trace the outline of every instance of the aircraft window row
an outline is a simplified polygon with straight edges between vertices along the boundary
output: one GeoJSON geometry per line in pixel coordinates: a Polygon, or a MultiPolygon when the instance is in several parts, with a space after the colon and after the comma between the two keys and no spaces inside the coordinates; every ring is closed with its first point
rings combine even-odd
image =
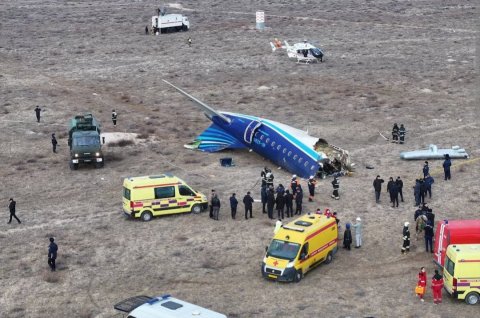
{"type": "Polygon", "coordinates": [[[272,141],[271,146],[274,147],[275,145],[275,141],[272,141]]]}

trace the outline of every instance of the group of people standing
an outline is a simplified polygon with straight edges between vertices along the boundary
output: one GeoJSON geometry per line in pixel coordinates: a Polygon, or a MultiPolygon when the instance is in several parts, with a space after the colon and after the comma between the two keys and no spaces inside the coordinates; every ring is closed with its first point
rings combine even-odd
{"type": "Polygon", "coordinates": [[[400,125],[400,128],[397,123],[394,123],[392,130],[392,143],[396,143],[403,144],[405,141],[406,130],[403,124],[400,125]]]}
{"type": "MultiPolygon", "coordinates": [[[[433,300],[436,305],[442,302],[442,291],[444,283],[442,275],[440,275],[438,270],[435,270],[435,273],[432,278],[431,283],[431,287],[433,296],[433,300]]],[[[425,268],[421,267],[420,271],[418,274],[417,287],[416,285],[415,291],[418,296],[423,303],[424,301],[424,296],[426,292],[427,282],[427,274],[425,268]]]]}

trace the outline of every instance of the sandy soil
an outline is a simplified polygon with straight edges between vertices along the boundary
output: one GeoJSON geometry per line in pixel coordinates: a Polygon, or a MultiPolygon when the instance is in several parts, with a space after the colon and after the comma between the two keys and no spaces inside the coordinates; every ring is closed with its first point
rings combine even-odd
{"type": "MultiPolygon", "coordinates": [[[[402,222],[413,219],[412,182],[421,174],[422,162],[400,161],[399,151],[417,149],[433,143],[446,147],[458,144],[468,150],[473,159],[479,156],[478,69],[478,5],[473,1],[345,1],[202,1],[183,1],[176,4],[192,20],[190,32],[145,37],[143,29],[159,4],[155,1],[63,1],[18,0],[0,2],[0,146],[1,201],[6,208],[1,226],[0,317],[113,317],[113,304],[134,294],[158,295],[166,293],[235,317],[475,317],[479,308],[445,297],[443,305],[434,306],[430,290],[423,305],[413,294],[418,268],[425,265],[430,278],[434,268],[430,255],[424,252],[423,240],[414,241],[410,255],[400,255],[402,222]],[[359,250],[339,251],[331,265],[317,267],[298,284],[277,284],[261,279],[260,263],[273,232],[273,222],[267,221],[256,204],[253,220],[230,220],[226,201],[233,190],[242,196],[249,189],[259,198],[258,180],[262,167],[270,164],[252,152],[243,151],[203,154],[182,147],[209,125],[204,115],[160,80],[166,78],[218,109],[266,117],[310,132],[350,151],[358,167],[356,175],[341,179],[341,200],[332,202],[330,179],[320,182],[314,204],[307,204],[307,210],[328,207],[338,212],[342,225],[360,215],[364,221],[364,246],[359,250]],[[121,188],[123,177],[172,172],[205,194],[215,187],[223,203],[220,222],[212,222],[206,214],[158,218],[148,223],[125,220],[121,213],[121,188]],[[106,164],[104,169],[85,168],[77,171],[69,171],[66,123],[71,116],[86,111],[93,112],[108,133],[136,133],[141,141],[124,147],[105,146],[106,164]],[[283,54],[272,54],[268,42],[275,37],[295,43],[306,38],[324,49],[326,62],[313,65],[298,65],[283,54]],[[371,183],[378,173],[384,178],[402,176],[405,183],[405,202],[397,209],[390,208],[384,192],[381,205],[375,205],[371,183]],[[383,140],[378,131],[388,134],[394,121],[407,126],[407,145],[394,145],[383,140]],[[58,270],[53,276],[47,269],[47,249],[49,236],[55,236],[59,246],[58,270]],[[8,197],[15,197],[21,224],[6,224],[8,197]],[[256,9],[266,10],[266,31],[254,30],[256,9]],[[56,131],[60,153],[52,154],[49,135],[56,131]],[[219,158],[233,156],[236,167],[221,168],[219,158]],[[36,124],[33,110],[36,104],[43,108],[41,124],[36,124]],[[118,112],[118,125],[114,129],[109,116],[112,109],[118,112]],[[192,37],[193,47],[186,46],[187,38],[192,37]],[[364,169],[367,164],[375,166],[374,170],[364,169]]],[[[431,163],[436,179],[430,204],[438,218],[479,218],[479,160],[455,167],[452,181],[442,181],[439,160],[431,163]]],[[[274,168],[275,182],[288,183],[291,174],[274,168]]]]}

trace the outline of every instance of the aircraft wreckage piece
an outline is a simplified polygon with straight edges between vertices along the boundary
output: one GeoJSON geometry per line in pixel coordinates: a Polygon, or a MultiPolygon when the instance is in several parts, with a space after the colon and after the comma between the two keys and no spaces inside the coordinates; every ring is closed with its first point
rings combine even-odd
{"type": "Polygon", "coordinates": [[[308,178],[313,175],[329,175],[353,170],[354,164],[351,163],[348,152],[319,138],[309,136],[307,132],[267,119],[242,114],[218,111],[170,83],[163,80],[197,105],[213,123],[191,143],[184,146],[190,149],[196,149],[207,152],[214,152],[226,149],[249,149],[270,160],[277,165],[302,178],[308,178]]]}
{"type": "Polygon", "coordinates": [[[410,160],[421,159],[423,160],[428,159],[444,159],[446,154],[448,154],[450,158],[455,159],[465,159],[469,158],[468,152],[466,153],[465,149],[461,148],[458,146],[454,146],[450,149],[440,149],[435,145],[431,144],[428,149],[403,152],[400,153],[400,159],[410,160]]]}

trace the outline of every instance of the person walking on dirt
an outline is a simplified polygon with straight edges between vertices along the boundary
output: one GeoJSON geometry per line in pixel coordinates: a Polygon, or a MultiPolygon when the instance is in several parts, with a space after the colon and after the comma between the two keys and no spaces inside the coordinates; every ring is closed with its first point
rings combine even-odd
{"type": "Polygon", "coordinates": [[[344,248],[348,250],[351,250],[352,236],[350,228],[350,223],[347,223],[346,226],[346,228],[344,232],[343,245],[344,248]]]}
{"type": "Polygon", "coordinates": [[[56,153],[56,148],[58,143],[55,136],[55,133],[52,133],[51,137],[51,141],[53,149],[53,153],[56,153]]]}
{"type": "Polygon", "coordinates": [[[399,132],[399,128],[397,124],[398,123],[394,123],[394,125],[392,129],[392,143],[398,143],[399,132]]]}
{"type": "Polygon", "coordinates": [[[233,193],[232,194],[232,195],[229,200],[230,200],[231,214],[232,219],[235,219],[237,210],[238,202],[238,201],[235,196],[237,194],[233,193]]]}
{"type": "Polygon", "coordinates": [[[250,196],[250,192],[246,192],[248,193],[244,196],[243,201],[245,209],[245,219],[248,219],[248,211],[251,219],[252,217],[253,219],[252,212],[254,199],[250,196]]]}
{"type": "Polygon", "coordinates": [[[187,41],[188,46],[191,47],[192,43],[192,40],[190,36],[187,41]]]}
{"type": "Polygon", "coordinates": [[[212,188],[209,200],[210,204],[209,217],[212,218],[213,218],[213,207],[212,202],[215,195],[215,190],[213,189],[212,188]]]}
{"type": "MultiPolygon", "coordinates": [[[[397,185],[396,183],[392,181],[392,184],[390,190],[390,194],[392,205],[392,207],[397,207],[399,206],[398,197],[398,190],[397,185]]],[[[393,181],[393,178],[392,179],[393,181]]]]}
{"type": "Polygon", "coordinates": [[[111,114],[113,125],[116,126],[117,120],[117,111],[116,113],[115,109],[112,110],[112,116],[111,114]]]}
{"type": "Polygon", "coordinates": [[[315,193],[316,181],[314,178],[314,176],[310,176],[309,180],[308,181],[309,198],[309,202],[313,202],[314,197],[315,193]]]}
{"type": "Polygon", "coordinates": [[[380,178],[380,175],[377,175],[376,179],[373,182],[373,186],[375,191],[375,195],[376,203],[380,203],[380,199],[381,187],[382,183],[384,183],[384,180],[380,178]]]}
{"type": "Polygon", "coordinates": [[[356,219],[357,222],[351,225],[354,227],[355,231],[355,237],[356,241],[355,248],[360,248],[362,244],[362,226],[361,219],[362,218],[358,217],[356,219]]]}
{"type": "Polygon", "coordinates": [[[218,194],[214,194],[212,201],[213,213],[213,219],[218,221],[219,219],[219,212],[221,205],[220,201],[217,195],[218,194]]]}
{"type": "Polygon", "coordinates": [[[424,179],[429,173],[429,166],[428,161],[425,161],[424,164],[422,171],[423,171],[424,179]]]}
{"type": "Polygon", "coordinates": [[[430,253],[433,253],[433,240],[434,234],[433,223],[432,223],[429,221],[427,221],[425,226],[424,229],[424,233],[426,252],[428,253],[430,248],[430,253]]]}
{"type": "Polygon", "coordinates": [[[48,264],[50,267],[52,272],[56,270],[56,264],[55,264],[57,256],[58,247],[56,243],[54,242],[54,238],[52,237],[51,236],[49,240],[50,242],[48,249],[48,264]]]}
{"type": "Polygon", "coordinates": [[[147,25],[145,28],[145,35],[148,35],[149,34],[149,30],[147,25]]]}
{"type": "Polygon", "coordinates": [[[293,196],[288,189],[285,192],[285,200],[286,214],[287,218],[292,217],[293,217],[293,196]]]}
{"type": "Polygon", "coordinates": [[[426,188],[426,192],[428,193],[430,200],[432,196],[432,184],[434,183],[434,179],[428,174],[424,179],[424,183],[426,188]]]}
{"type": "Polygon", "coordinates": [[[445,180],[450,180],[451,178],[451,174],[450,169],[452,164],[450,158],[448,154],[446,154],[445,157],[445,159],[443,163],[444,175],[445,180]]]}
{"type": "Polygon", "coordinates": [[[10,218],[8,222],[8,224],[10,224],[12,220],[12,218],[15,218],[20,225],[21,222],[16,215],[16,200],[15,202],[13,198],[10,198],[9,202],[9,206],[10,218]]]}
{"type": "Polygon", "coordinates": [[[396,186],[397,186],[398,194],[400,195],[401,201],[402,202],[404,202],[403,193],[403,182],[400,177],[401,176],[398,176],[395,182],[396,186]]]}
{"type": "Polygon", "coordinates": [[[403,124],[401,124],[399,130],[399,136],[400,142],[399,142],[400,144],[404,144],[405,140],[406,130],[403,124]]]}
{"type": "Polygon", "coordinates": [[[444,284],[443,277],[439,274],[438,270],[435,270],[435,274],[432,278],[431,286],[433,294],[434,304],[438,304],[442,302],[442,291],[444,284]]]}
{"type": "Polygon", "coordinates": [[[303,193],[300,187],[297,187],[297,193],[295,196],[296,208],[295,215],[301,215],[302,211],[302,210],[303,193]]]}
{"type": "Polygon", "coordinates": [[[416,179],[414,189],[415,207],[420,206],[421,200],[421,185],[419,179],[416,179]]]}
{"type": "Polygon", "coordinates": [[[37,123],[41,122],[40,121],[41,115],[41,108],[37,105],[35,109],[34,110],[36,114],[37,123]]]}
{"type": "Polygon", "coordinates": [[[401,249],[402,254],[408,253],[410,248],[410,235],[409,226],[409,222],[405,222],[404,224],[403,231],[403,242],[402,251],[401,249]]]}
{"type": "Polygon", "coordinates": [[[333,198],[336,200],[339,200],[339,182],[337,177],[334,177],[334,178],[333,182],[332,180],[333,192],[331,196],[333,198]]]}
{"type": "Polygon", "coordinates": [[[421,267],[419,274],[418,272],[417,288],[421,286],[421,290],[417,289],[416,290],[421,302],[424,302],[424,296],[426,291],[427,279],[427,275],[424,267],[421,267]]]}

